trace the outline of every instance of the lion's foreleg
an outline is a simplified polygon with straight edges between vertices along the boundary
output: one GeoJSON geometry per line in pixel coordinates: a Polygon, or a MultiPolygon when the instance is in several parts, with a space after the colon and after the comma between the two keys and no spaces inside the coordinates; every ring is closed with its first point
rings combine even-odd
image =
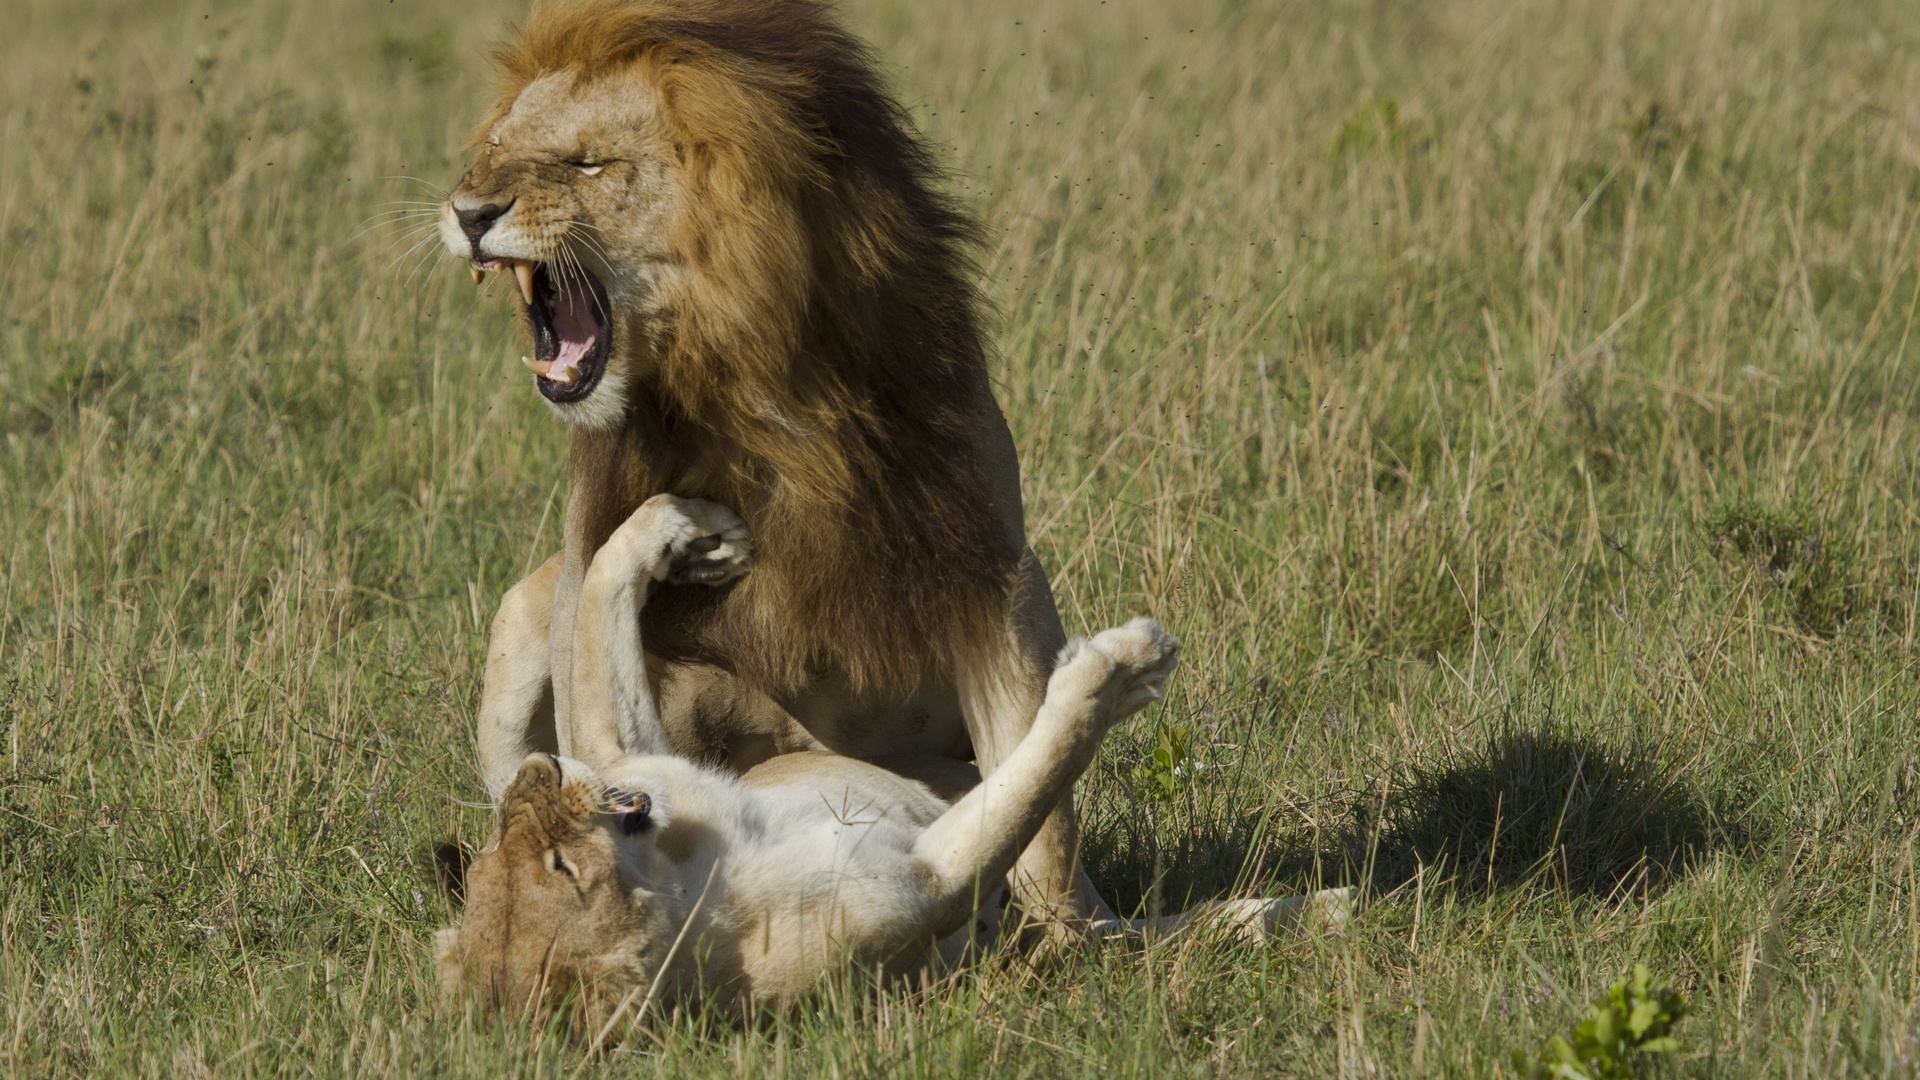
{"type": "Polygon", "coordinates": [[[915,852],[930,872],[940,932],[970,916],[978,899],[988,893],[1068,796],[1109,728],[1159,696],[1159,688],[1176,662],[1176,643],[1149,620],[1137,619],[1128,625],[1067,646],[1028,732],[984,780],[925,830],[915,843],[915,852]]]}
{"type": "Polygon", "coordinates": [[[549,651],[550,626],[556,581],[560,572],[561,556],[556,554],[506,592],[493,620],[488,645],[488,657],[477,723],[476,747],[490,796],[497,798],[529,752],[561,750],[555,731],[549,651]]]}

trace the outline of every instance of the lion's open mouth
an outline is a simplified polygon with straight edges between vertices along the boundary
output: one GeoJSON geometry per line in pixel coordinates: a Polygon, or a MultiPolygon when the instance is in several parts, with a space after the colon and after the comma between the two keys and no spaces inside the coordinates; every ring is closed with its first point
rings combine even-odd
{"type": "Polygon", "coordinates": [[[536,387],[551,403],[576,402],[591,393],[603,373],[610,346],[611,326],[606,289],[587,271],[575,265],[562,266],[518,260],[498,259],[476,264],[479,269],[510,268],[519,287],[534,340],[534,356],[522,361],[536,375],[536,387]]]}

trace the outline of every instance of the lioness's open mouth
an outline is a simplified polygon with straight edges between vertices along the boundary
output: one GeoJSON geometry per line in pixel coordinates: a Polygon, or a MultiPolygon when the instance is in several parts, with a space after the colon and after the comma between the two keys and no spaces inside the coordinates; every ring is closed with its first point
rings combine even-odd
{"type": "Polygon", "coordinates": [[[476,272],[510,267],[525,304],[534,339],[535,355],[522,361],[536,375],[536,387],[551,403],[576,402],[591,393],[603,373],[610,345],[609,305],[604,287],[585,269],[571,265],[557,270],[553,264],[506,259],[495,259],[475,263],[476,272]]]}

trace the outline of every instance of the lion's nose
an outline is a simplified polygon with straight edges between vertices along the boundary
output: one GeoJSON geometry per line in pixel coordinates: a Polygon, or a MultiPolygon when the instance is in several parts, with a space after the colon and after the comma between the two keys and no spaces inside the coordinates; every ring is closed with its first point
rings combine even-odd
{"type": "Polygon", "coordinates": [[[456,204],[454,210],[462,230],[476,250],[482,237],[500,217],[504,216],[512,207],[515,200],[511,200],[505,204],[488,203],[475,207],[463,208],[456,204]]]}

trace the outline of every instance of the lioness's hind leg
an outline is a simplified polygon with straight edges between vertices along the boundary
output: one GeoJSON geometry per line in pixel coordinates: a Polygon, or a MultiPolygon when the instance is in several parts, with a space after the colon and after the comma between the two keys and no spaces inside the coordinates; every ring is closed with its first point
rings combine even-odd
{"type": "Polygon", "coordinates": [[[923,832],[914,848],[933,878],[940,933],[966,919],[985,882],[1003,876],[1088,765],[1107,729],[1159,697],[1163,683],[1177,663],[1177,642],[1150,619],[1136,619],[1124,626],[1067,644],[1048,683],[1046,696],[1028,732],[1000,766],[923,832]]]}
{"type": "MultiPolygon", "coordinates": [[[[1004,636],[986,640],[958,660],[955,681],[971,746],[983,776],[998,769],[1029,729],[1047,693],[1047,681],[1066,642],[1046,575],[1031,549],[1026,550],[1014,585],[1004,636]]],[[[1078,831],[1070,792],[1056,807],[1021,854],[1008,879],[1022,912],[1058,940],[1066,941],[1085,931],[1091,921],[1115,918],[1080,865],[1078,831]]],[[[1011,439],[1001,432],[1009,469],[1013,471],[1011,439]]],[[[1006,495],[1017,503],[1017,482],[1006,495]]]]}

